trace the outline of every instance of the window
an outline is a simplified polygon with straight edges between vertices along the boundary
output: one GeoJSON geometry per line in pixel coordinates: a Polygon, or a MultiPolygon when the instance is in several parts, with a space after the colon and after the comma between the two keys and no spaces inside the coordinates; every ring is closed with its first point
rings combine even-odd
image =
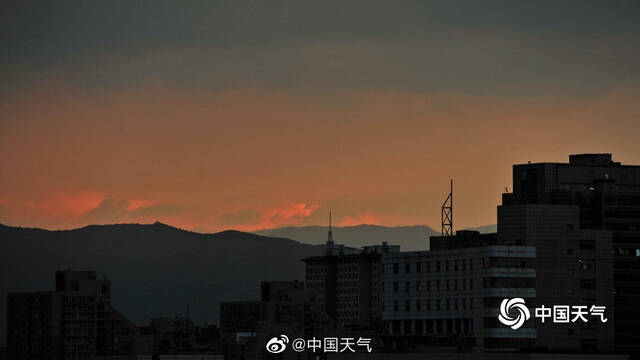
{"type": "Polygon", "coordinates": [[[421,264],[422,263],[418,262],[416,264],[416,272],[419,273],[421,272],[421,264]]]}
{"type": "Polygon", "coordinates": [[[596,339],[581,339],[581,350],[587,352],[595,352],[597,349],[597,343],[596,339]]]}
{"type": "Polygon", "coordinates": [[[450,289],[450,280],[446,280],[446,290],[449,291],[450,289]]]}
{"type": "Polygon", "coordinates": [[[398,263],[394,263],[393,266],[393,272],[394,274],[398,274],[399,270],[399,265],[398,263]]]}
{"type": "Polygon", "coordinates": [[[582,271],[587,272],[591,272],[595,271],[596,264],[596,260],[594,259],[579,259],[578,261],[579,267],[582,271]]]}
{"type": "Polygon", "coordinates": [[[511,277],[487,277],[483,279],[483,287],[486,288],[533,288],[535,285],[535,278],[511,277]]]}
{"type": "Polygon", "coordinates": [[[392,331],[394,334],[398,334],[401,332],[400,325],[401,324],[400,320],[393,320],[392,323],[392,331]]]}
{"type": "Polygon", "coordinates": [[[440,272],[441,270],[441,263],[439,260],[436,264],[436,272],[440,272]]]}
{"type": "Polygon", "coordinates": [[[454,271],[458,271],[458,260],[454,260],[454,271]]]}
{"type": "Polygon", "coordinates": [[[595,240],[587,239],[581,239],[579,242],[579,249],[582,250],[595,250],[595,240]]]}
{"type": "Polygon", "coordinates": [[[483,260],[483,268],[523,268],[534,267],[534,258],[510,257],[484,257],[483,260]]]}
{"type": "Polygon", "coordinates": [[[430,262],[427,262],[425,268],[426,266],[426,272],[430,272],[430,262]]]}
{"type": "Polygon", "coordinates": [[[445,267],[444,271],[446,272],[449,271],[449,260],[446,260],[445,263],[445,267]]]}
{"type": "Polygon", "coordinates": [[[405,303],[405,311],[407,311],[407,312],[411,310],[411,302],[410,300],[406,300],[405,303]]]}
{"type": "Polygon", "coordinates": [[[427,291],[431,291],[431,281],[426,281],[426,289],[427,291]]]}
{"type": "Polygon", "coordinates": [[[596,288],[596,280],[594,279],[580,279],[580,288],[583,289],[591,290],[596,288]]]}
{"type": "Polygon", "coordinates": [[[572,248],[568,248],[567,251],[567,255],[571,255],[573,254],[573,250],[572,248]]]}
{"type": "Polygon", "coordinates": [[[410,283],[411,282],[407,281],[405,283],[405,292],[408,293],[410,292],[410,283]]]}
{"type": "Polygon", "coordinates": [[[393,292],[396,293],[399,291],[399,286],[397,281],[396,280],[393,284],[393,292]]]}
{"type": "Polygon", "coordinates": [[[437,291],[441,291],[441,280],[437,280],[436,283],[437,287],[437,291]]]}
{"type": "Polygon", "coordinates": [[[398,301],[394,301],[393,304],[393,309],[395,312],[399,311],[399,306],[398,301]]]}
{"type": "Polygon", "coordinates": [[[426,308],[427,310],[431,310],[431,300],[426,300],[426,308]]]}
{"type": "Polygon", "coordinates": [[[410,263],[405,263],[405,273],[410,273],[410,263]]]}
{"type": "Polygon", "coordinates": [[[420,311],[421,309],[421,300],[416,300],[416,310],[420,311]]]}
{"type": "MultiPolygon", "coordinates": [[[[499,308],[501,304],[504,299],[504,297],[496,296],[492,296],[494,297],[483,297],[482,300],[481,306],[488,309],[491,308],[495,308],[495,309],[499,308]]],[[[524,299],[527,306],[532,306],[535,304],[536,300],[535,298],[527,298],[529,297],[525,298],[524,299]]]]}
{"type": "Polygon", "coordinates": [[[446,302],[446,310],[450,310],[450,299],[447,299],[446,302]]]}
{"type": "Polygon", "coordinates": [[[412,333],[411,320],[405,320],[403,321],[404,327],[404,332],[405,334],[409,334],[412,333]]]}
{"type": "Polygon", "coordinates": [[[415,286],[415,290],[416,292],[420,292],[421,290],[421,281],[416,281],[415,286]]]}

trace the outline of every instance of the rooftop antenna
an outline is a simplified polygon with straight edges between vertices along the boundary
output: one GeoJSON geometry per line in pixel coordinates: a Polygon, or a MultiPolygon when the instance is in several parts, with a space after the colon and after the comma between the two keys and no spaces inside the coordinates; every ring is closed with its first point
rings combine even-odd
{"type": "Polygon", "coordinates": [[[329,225],[328,236],[327,245],[334,245],[334,244],[332,232],[331,212],[330,210],[329,215],[329,225]]]}
{"type": "Polygon", "coordinates": [[[453,181],[451,178],[450,185],[450,192],[444,202],[441,208],[441,232],[442,236],[453,236],[453,181]]]}

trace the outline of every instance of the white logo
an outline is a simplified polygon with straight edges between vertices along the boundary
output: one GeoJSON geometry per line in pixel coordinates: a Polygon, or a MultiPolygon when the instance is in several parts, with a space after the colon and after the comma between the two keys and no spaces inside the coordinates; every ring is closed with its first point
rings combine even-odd
{"type": "Polygon", "coordinates": [[[510,326],[514,330],[516,330],[522,326],[526,320],[530,319],[530,312],[526,306],[523,298],[514,298],[510,299],[504,299],[501,304],[500,309],[500,313],[498,319],[503,325],[510,326]],[[516,317],[511,316],[512,309],[517,311],[518,313],[516,317]]]}
{"type": "Polygon", "coordinates": [[[286,348],[286,344],[289,342],[289,338],[285,335],[281,335],[278,337],[279,336],[271,338],[269,341],[266,345],[266,349],[271,353],[279,353],[283,352],[286,348]]]}

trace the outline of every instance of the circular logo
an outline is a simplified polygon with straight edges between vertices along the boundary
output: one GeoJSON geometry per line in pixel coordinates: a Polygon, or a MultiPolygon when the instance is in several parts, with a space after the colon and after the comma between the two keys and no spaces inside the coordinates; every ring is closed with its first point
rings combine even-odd
{"type": "Polygon", "coordinates": [[[503,299],[500,308],[500,313],[498,319],[503,325],[510,326],[514,330],[516,330],[522,326],[526,320],[530,319],[530,312],[526,306],[523,298],[513,298],[511,299],[503,299]],[[517,316],[512,316],[514,312],[517,316]]]}
{"type": "Polygon", "coordinates": [[[281,336],[274,337],[271,339],[269,341],[266,345],[266,349],[271,353],[279,353],[283,352],[286,348],[286,344],[290,341],[286,335],[279,335],[281,336]]]}

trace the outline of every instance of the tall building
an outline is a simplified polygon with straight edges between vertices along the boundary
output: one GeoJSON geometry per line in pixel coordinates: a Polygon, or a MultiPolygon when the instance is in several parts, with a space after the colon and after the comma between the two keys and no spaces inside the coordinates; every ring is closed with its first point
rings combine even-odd
{"type": "Polygon", "coordinates": [[[369,328],[376,327],[381,320],[382,308],[382,254],[399,252],[399,246],[391,246],[386,243],[381,245],[369,246],[358,249],[335,244],[330,226],[324,255],[310,257],[303,259],[306,265],[306,279],[307,289],[314,291],[317,295],[318,302],[330,317],[344,326],[352,328],[369,328]]]}
{"type": "MultiPolygon", "coordinates": [[[[536,245],[539,254],[556,261],[547,267],[539,265],[537,275],[557,285],[541,287],[540,291],[550,298],[572,291],[576,299],[605,301],[611,295],[614,321],[615,351],[625,353],[640,353],[640,332],[635,319],[640,318],[640,222],[640,166],[631,166],[612,161],[612,154],[582,154],[569,156],[569,163],[536,163],[513,165],[513,192],[504,194],[502,204],[498,210],[498,232],[507,239],[520,240],[528,244],[536,245]],[[550,269],[557,269],[558,273],[554,274],[550,269]],[[610,265],[614,269],[608,274],[610,265]]],[[[602,346],[592,341],[585,341],[585,346],[602,346]]],[[[595,330],[584,329],[585,334],[595,330]]]]}
{"type": "MultiPolygon", "coordinates": [[[[485,234],[469,231],[447,232],[442,236],[432,237],[430,251],[402,252],[396,247],[352,249],[336,245],[330,235],[325,256],[306,258],[308,287],[321,291],[326,310],[340,323],[347,324],[365,320],[363,314],[371,315],[371,304],[377,301],[380,317],[387,325],[387,330],[394,343],[467,346],[496,350],[532,349],[567,352],[638,352],[640,332],[633,324],[640,315],[640,287],[638,281],[640,274],[640,166],[624,166],[611,160],[611,154],[571,155],[568,164],[549,163],[513,165],[513,193],[503,194],[502,204],[498,206],[497,233],[485,234]],[[501,299],[523,297],[532,315],[536,306],[552,307],[556,305],[585,306],[597,305],[606,307],[607,322],[593,321],[562,326],[552,322],[530,321],[515,332],[497,321],[501,299]],[[369,289],[376,283],[382,294],[375,299],[369,289]],[[351,287],[339,286],[338,282],[345,274],[351,287]],[[377,271],[362,271],[363,263],[368,270],[376,266],[377,271]],[[344,309],[343,297],[350,301],[344,309]],[[369,273],[369,280],[359,276],[369,273]]],[[[453,209],[449,208],[449,222],[453,209]]]]}
{"type": "MultiPolygon", "coordinates": [[[[261,299],[257,301],[220,302],[220,309],[221,329],[225,359],[261,359],[275,357],[266,351],[265,345],[269,339],[285,334],[292,340],[297,337],[304,338],[319,337],[323,335],[336,335],[335,322],[331,321],[318,303],[314,292],[305,288],[303,281],[267,281],[261,283],[261,299]]],[[[281,359],[306,359],[309,355],[292,351],[277,355],[281,359]]]]}
{"type": "Polygon", "coordinates": [[[98,279],[94,271],[56,271],[55,280],[55,291],[26,293],[8,293],[7,299],[8,339],[7,337],[8,352],[11,359],[88,359],[100,355],[128,355],[133,353],[133,340],[136,325],[129,321],[111,306],[111,282],[106,278],[98,279]]]}
{"type": "Polygon", "coordinates": [[[393,337],[395,342],[408,346],[429,345],[492,349],[514,349],[535,347],[536,329],[532,327],[520,329],[516,332],[497,323],[497,317],[500,301],[505,298],[524,297],[530,305],[535,302],[536,294],[535,247],[501,243],[495,234],[480,234],[474,231],[459,231],[454,236],[431,237],[431,250],[388,254],[383,256],[384,275],[384,302],[383,319],[389,323],[388,333],[393,337]]]}

